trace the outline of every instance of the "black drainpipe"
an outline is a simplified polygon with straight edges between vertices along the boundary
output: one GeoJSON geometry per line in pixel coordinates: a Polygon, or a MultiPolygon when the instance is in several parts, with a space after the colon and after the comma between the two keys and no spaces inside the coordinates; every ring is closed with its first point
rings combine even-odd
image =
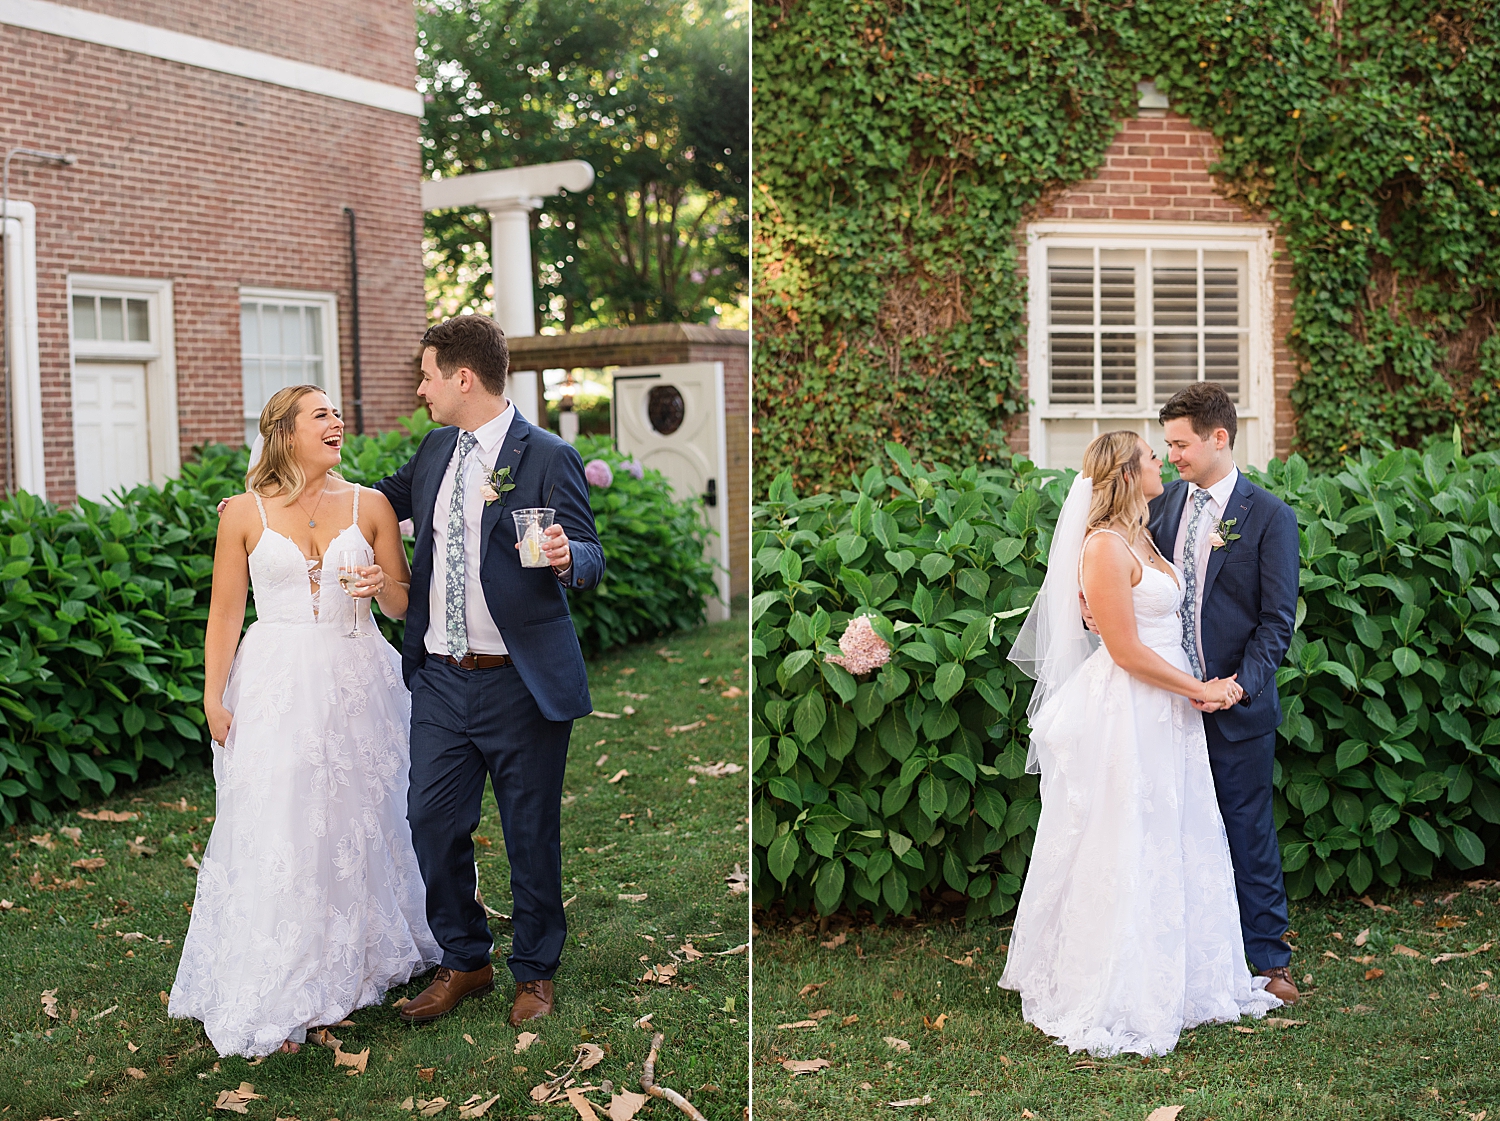
{"type": "Polygon", "coordinates": [[[364,433],[362,389],[362,368],[361,359],[359,293],[355,211],[345,206],[344,211],[348,218],[348,225],[353,353],[353,416],[355,433],[360,435],[364,433]]]}

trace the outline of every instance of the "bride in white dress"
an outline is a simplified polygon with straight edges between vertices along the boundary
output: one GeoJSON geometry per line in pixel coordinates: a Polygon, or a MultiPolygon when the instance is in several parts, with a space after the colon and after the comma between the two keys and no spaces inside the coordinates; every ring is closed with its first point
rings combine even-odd
{"type": "Polygon", "coordinates": [[[1127,1052],[1158,1056],[1174,1049],[1182,1031],[1204,1023],[1261,1015],[1280,1004],[1249,971],[1245,958],[1229,849],[1213,785],[1200,713],[1235,703],[1243,693],[1232,678],[1199,682],[1188,669],[1179,610],[1184,595],[1182,573],[1157,552],[1145,526],[1148,500],[1162,492],[1159,459],[1135,432],[1110,432],[1092,441],[1057,522],[1044,583],[1009,657],[1038,682],[1028,711],[1033,732],[1027,770],[1040,773],[1042,809],[1000,987],[1020,992],[1024,1018],[1070,1049],[1104,1056],[1127,1052]],[[1079,613],[1080,585],[1104,645],[1085,631],[1079,613]]]}
{"type": "Polygon", "coordinates": [[[329,399],[315,386],[295,386],[276,392],[260,418],[264,451],[249,473],[246,493],[228,501],[219,528],[205,654],[205,710],[215,747],[216,819],[201,865],[191,921],[169,1003],[170,1016],[199,1019],[220,1055],[255,1056],[296,1049],[309,1028],[337,1022],[440,960],[425,917],[424,894],[406,818],[410,702],[396,650],[380,635],[363,600],[374,599],[389,617],[405,615],[409,573],[394,511],[384,496],[336,477],[344,427],[329,399]],[[361,568],[349,596],[337,584],[338,560],[352,552],[361,568]],[[257,619],[240,640],[247,585],[253,586],[257,619]]]}

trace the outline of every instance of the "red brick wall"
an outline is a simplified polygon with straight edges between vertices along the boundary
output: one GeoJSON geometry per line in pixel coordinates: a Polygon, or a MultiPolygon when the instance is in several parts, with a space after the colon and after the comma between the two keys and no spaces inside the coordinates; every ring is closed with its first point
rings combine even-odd
{"type": "Polygon", "coordinates": [[[364,78],[410,88],[414,85],[415,20],[410,0],[144,0],[59,0],[66,5],[348,73],[364,78]]]}
{"type": "MultiPolygon", "coordinates": [[[[1223,197],[1221,186],[1208,170],[1218,157],[1217,141],[1212,134],[1169,110],[1163,117],[1142,117],[1122,122],[1121,129],[1106,152],[1099,173],[1091,180],[1073,185],[1028,216],[1018,232],[1021,274],[1026,274],[1025,227],[1030,222],[1048,219],[1129,221],[1263,223],[1269,220],[1223,197]]],[[[1279,232],[1274,236],[1274,315],[1275,455],[1286,456],[1294,440],[1295,430],[1288,394],[1298,371],[1285,341],[1291,326],[1292,268],[1286,257],[1284,241],[1279,232]]],[[[1014,420],[1008,439],[1013,452],[1029,451],[1029,436],[1024,413],[1014,420]]],[[[1020,356],[1024,395],[1030,395],[1027,359],[1024,349],[1020,356]]]]}
{"type": "MultiPolygon", "coordinates": [[[[10,124],[7,143],[71,151],[79,162],[69,170],[12,164],[11,197],[36,205],[41,375],[49,499],[70,501],[74,484],[66,282],[70,272],[165,278],[173,280],[180,443],[184,454],[204,441],[242,441],[238,287],[243,285],[337,292],[344,410],[352,420],[352,346],[345,205],[358,214],[365,423],[368,430],[387,428],[411,408],[411,359],[426,323],[421,248],[419,121],[412,117],[38,33],[0,26],[0,113],[10,124]]],[[[352,0],[347,4],[318,3],[316,12],[358,8],[411,14],[405,4],[352,0]]],[[[282,3],[282,29],[303,4],[282,3]]],[[[415,65],[407,55],[405,85],[414,82],[415,65]]],[[[314,25],[303,18],[298,26],[313,40],[314,25]]]]}

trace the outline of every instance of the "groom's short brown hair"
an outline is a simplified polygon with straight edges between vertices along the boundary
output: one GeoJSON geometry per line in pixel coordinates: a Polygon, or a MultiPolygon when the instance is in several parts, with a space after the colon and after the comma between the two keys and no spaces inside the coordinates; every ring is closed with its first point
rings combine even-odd
{"type": "Polygon", "coordinates": [[[459,368],[466,367],[474,371],[485,390],[495,396],[503,395],[508,368],[508,348],[503,330],[490,317],[474,314],[453,317],[428,329],[422,339],[422,349],[434,348],[436,365],[445,379],[452,377],[459,368]]]}
{"type": "Polygon", "coordinates": [[[1224,388],[1216,382],[1195,382],[1173,395],[1161,408],[1159,418],[1163,425],[1169,420],[1183,418],[1189,419],[1196,434],[1202,439],[1209,439],[1217,428],[1224,428],[1228,435],[1229,447],[1233,448],[1237,430],[1237,413],[1233,402],[1224,388]]]}

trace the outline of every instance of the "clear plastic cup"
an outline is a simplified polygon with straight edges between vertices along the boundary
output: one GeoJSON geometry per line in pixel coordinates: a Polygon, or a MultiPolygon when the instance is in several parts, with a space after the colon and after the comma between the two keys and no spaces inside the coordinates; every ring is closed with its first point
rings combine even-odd
{"type": "Polygon", "coordinates": [[[542,548],[545,530],[554,523],[555,508],[528,508],[514,511],[513,516],[515,521],[521,566],[525,568],[539,568],[548,567],[549,563],[542,548]]]}

